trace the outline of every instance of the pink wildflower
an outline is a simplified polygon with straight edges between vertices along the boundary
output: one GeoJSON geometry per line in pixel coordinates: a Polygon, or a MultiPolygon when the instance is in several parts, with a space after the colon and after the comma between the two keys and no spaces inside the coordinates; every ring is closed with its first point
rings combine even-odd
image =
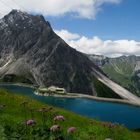
{"type": "Polygon", "coordinates": [[[26,124],[29,125],[33,125],[37,123],[33,120],[31,119],[27,121],[26,124]]]}
{"type": "Polygon", "coordinates": [[[55,117],[54,116],[54,121],[64,121],[65,119],[63,116],[59,115],[55,117]]]}
{"type": "Polygon", "coordinates": [[[49,129],[53,132],[58,131],[60,128],[60,126],[58,125],[54,125],[49,129]]]}
{"type": "Polygon", "coordinates": [[[73,134],[76,130],[76,128],[74,127],[69,127],[67,130],[68,135],[69,134],[73,134]]]}

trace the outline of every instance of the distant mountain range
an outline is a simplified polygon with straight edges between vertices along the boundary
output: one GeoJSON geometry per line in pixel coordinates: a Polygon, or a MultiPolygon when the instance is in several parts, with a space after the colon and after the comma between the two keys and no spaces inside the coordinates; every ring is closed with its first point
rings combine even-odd
{"type": "Polygon", "coordinates": [[[88,55],[89,58],[98,66],[102,69],[105,74],[107,74],[109,78],[116,82],[130,91],[139,96],[140,96],[140,57],[134,55],[130,56],[123,56],[115,58],[109,58],[104,56],[96,55],[88,55]]]}
{"type": "MultiPolygon", "coordinates": [[[[102,70],[98,66],[93,63],[96,61],[91,61],[86,55],[79,52],[72,48],[53,31],[49,22],[45,20],[43,16],[39,15],[31,15],[27,13],[15,10],[12,10],[9,14],[3,17],[0,21],[0,82],[19,82],[33,84],[44,87],[52,86],[52,85],[65,88],[67,92],[72,92],[93,95],[101,97],[114,98],[119,98],[132,99],[137,102],[137,97],[132,94],[128,91],[113,82],[104,74],[106,67],[103,67],[102,70]]],[[[106,61],[104,58],[100,61],[106,61]]]]}

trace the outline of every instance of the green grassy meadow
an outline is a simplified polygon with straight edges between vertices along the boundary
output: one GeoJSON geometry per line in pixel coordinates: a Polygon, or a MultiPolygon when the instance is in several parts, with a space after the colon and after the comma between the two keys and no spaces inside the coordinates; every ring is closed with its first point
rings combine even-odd
{"type": "Polygon", "coordinates": [[[132,131],[129,130],[120,125],[102,122],[77,115],[71,112],[58,108],[50,106],[24,96],[20,96],[1,89],[0,92],[0,140],[105,140],[106,138],[110,138],[114,140],[139,140],[140,138],[140,133],[132,131]],[[54,117],[58,115],[61,115],[66,119],[63,121],[54,122],[54,117]],[[60,126],[59,130],[54,132],[50,131],[50,127],[54,125],[55,124],[56,124],[60,126]],[[67,133],[67,129],[70,127],[75,127],[76,131],[73,133],[67,133]],[[30,119],[35,120],[35,124],[31,125],[26,125],[26,121],[30,119]],[[45,108],[47,111],[42,112],[38,110],[45,108]]]}

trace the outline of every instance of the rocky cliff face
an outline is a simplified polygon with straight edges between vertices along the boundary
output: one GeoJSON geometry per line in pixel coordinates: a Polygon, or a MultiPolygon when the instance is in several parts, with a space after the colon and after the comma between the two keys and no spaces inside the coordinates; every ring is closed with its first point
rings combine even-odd
{"type": "Polygon", "coordinates": [[[74,92],[89,94],[95,94],[93,86],[91,82],[92,78],[92,67],[97,68],[86,56],[72,48],[67,44],[58,36],[54,33],[49,23],[41,16],[36,16],[30,15],[20,11],[14,10],[10,12],[10,13],[0,20],[0,69],[1,81],[5,80],[8,81],[18,80],[29,81],[33,83],[37,84],[41,86],[49,86],[53,85],[66,88],[67,91],[74,92]]]}
{"type": "Polygon", "coordinates": [[[85,55],[96,65],[99,67],[101,67],[108,62],[108,58],[102,55],[89,54],[85,55]]]}

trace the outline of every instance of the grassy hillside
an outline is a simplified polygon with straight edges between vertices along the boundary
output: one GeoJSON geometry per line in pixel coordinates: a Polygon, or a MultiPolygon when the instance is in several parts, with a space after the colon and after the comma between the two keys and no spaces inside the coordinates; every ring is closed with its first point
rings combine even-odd
{"type": "Polygon", "coordinates": [[[102,68],[103,71],[108,75],[109,75],[110,78],[114,81],[118,83],[124,87],[127,87],[128,88],[131,83],[131,77],[132,73],[128,74],[130,75],[126,74],[125,73],[125,72],[120,73],[118,72],[117,71],[112,65],[104,65],[102,68]]]}
{"type": "Polygon", "coordinates": [[[19,96],[12,93],[7,92],[9,91],[0,90],[0,139],[3,140],[47,140],[59,140],[57,139],[64,140],[103,140],[106,138],[110,138],[114,140],[139,140],[140,138],[140,133],[138,133],[130,131],[123,127],[116,124],[106,123],[101,122],[89,119],[83,117],[67,111],[57,108],[52,107],[50,106],[31,99],[27,97],[19,96]],[[54,132],[50,131],[50,127],[55,124],[58,124],[61,128],[54,132]],[[61,115],[66,119],[63,121],[54,121],[53,118],[57,115],[61,115]],[[32,119],[36,122],[32,125],[26,125],[25,120],[30,120],[28,119],[32,119]],[[67,129],[72,126],[77,130],[73,133],[67,133],[67,129]]]}
{"type": "Polygon", "coordinates": [[[129,56],[131,57],[122,57],[109,59],[108,63],[106,63],[101,67],[105,74],[106,73],[110,78],[111,79],[119,84],[129,90],[133,93],[139,96],[140,96],[140,92],[138,86],[137,87],[138,81],[134,80],[136,79],[135,73],[136,61],[137,63],[136,59],[138,59],[134,56],[129,56]]]}
{"type": "Polygon", "coordinates": [[[134,56],[123,56],[115,58],[109,58],[104,56],[96,55],[92,54],[94,55],[87,55],[91,61],[92,61],[101,68],[104,73],[112,80],[130,91],[138,96],[140,96],[140,78],[139,73],[140,73],[139,69],[140,61],[140,57],[134,56]]]}

